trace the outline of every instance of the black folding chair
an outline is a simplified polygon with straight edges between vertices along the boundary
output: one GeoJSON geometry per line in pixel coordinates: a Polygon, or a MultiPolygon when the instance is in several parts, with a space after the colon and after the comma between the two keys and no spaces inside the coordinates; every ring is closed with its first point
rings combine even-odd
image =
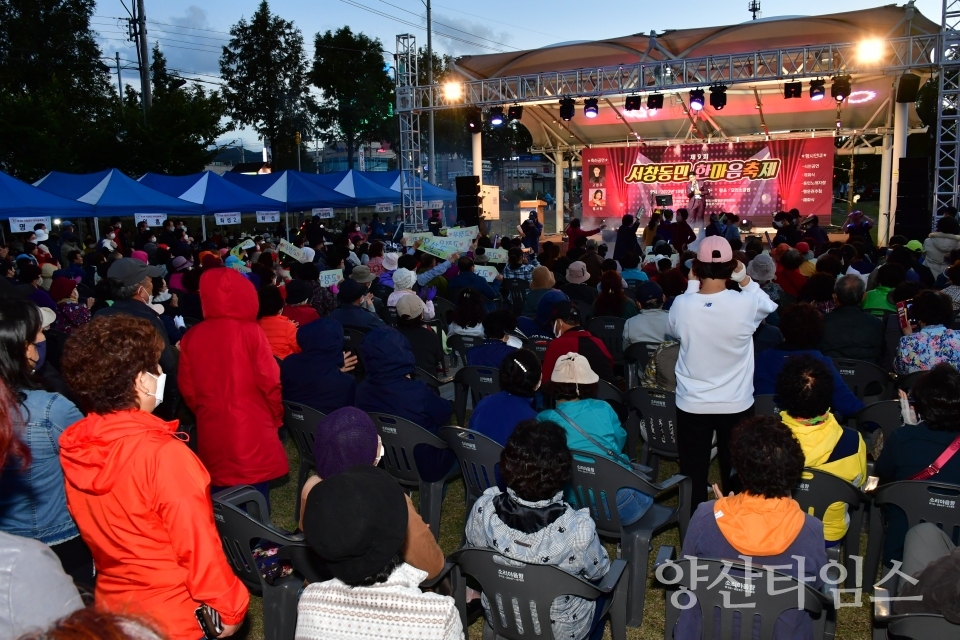
{"type": "Polygon", "coordinates": [[[454,378],[451,376],[440,377],[418,366],[415,370],[414,378],[424,382],[439,395],[441,388],[445,385],[453,382],[454,378]]]}
{"type": "Polygon", "coordinates": [[[532,345],[532,349],[542,364],[547,349],[552,339],[535,338],[531,340],[532,345]]]}
{"type": "Polygon", "coordinates": [[[867,405],[851,417],[857,430],[863,433],[869,431],[868,426],[873,425],[881,429],[885,440],[889,438],[893,431],[902,425],[902,414],[899,400],[884,400],[867,405]]]}
{"type": "Polygon", "coordinates": [[[840,545],[828,548],[828,556],[844,565],[847,570],[846,587],[852,588],[861,586],[862,576],[858,575],[859,564],[854,557],[859,555],[860,535],[863,528],[863,517],[868,507],[869,499],[859,488],[837,476],[815,469],[805,468],[800,481],[793,491],[793,497],[799,504],[802,510],[822,521],[826,510],[834,503],[842,502],[847,506],[848,525],[847,532],[840,545]]]}
{"type": "Polygon", "coordinates": [[[465,427],[467,401],[469,396],[474,409],[481,398],[500,392],[499,375],[499,369],[487,367],[465,366],[457,371],[454,377],[454,387],[455,391],[454,410],[457,420],[457,424],[461,427],[465,427]]]}
{"type": "Polygon", "coordinates": [[[674,550],[664,546],[658,554],[658,573],[669,586],[666,601],[665,640],[671,640],[680,614],[679,607],[688,608],[698,605],[701,619],[701,638],[709,640],[718,637],[727,640],[737,638],[733,634],[734,618],[739,618],[740,638],[756,637],[760,640],[773,640],[776,621],[785,612],[798,609],[798,603],[811,616],[814,628],[813,639],[833,638],[835,631],[835,620],[832,600],[806,583],[797,580],[788,574],[754,564],[748,566],[739,561],[705,558],[672,560],[674,550]],[[772,589],[767,585],[780,585],[772,589]]]}
{"type": "Polygon", "coordinates": [[[300,496],[311,469],[316,469],[314,450],[314,444],[317,427],[322,419],[326,418],[324,414],[303,404],[284,401],[284,425],[292,436],[298,452],[299,466],[294,518],[298,523],[300,519],[300,496]]]}
{"type": "Polygon", "coordinates": [[[624,359],[627,370],[628,389],[631,389],[639,385],[639,381],[651,358],[661,343],[647,342],[641,342],[632,344],[624,350],[624,359]]]}
{"type": "Polygon", "coordinates": [[[460,334],[454,334],[447,337],[447,346],[453,350],[460,362],[460,366],[467,366],[467,353],[470,348],[484,344],[485,338],[478,336],[468,336],[460,334]]]}
{"type": "Polygon", "coordinates": [[[459,462],[464,483],[466,506],[464,520],[468,518],[473,505],[486,489],[498,485],[496,472],[503,446],[478,432],[460,427],[449,426],[441,428],[438,434],[455,454],[459,462]]]}
{"type": "Polygon", "coordinates": [[[456,598],[464,629],[468,628],[465,597],[466,585],[461,575],[469,576],[477,581],[492,608],[493,629],[484,633],[484,640],[528,640],[533,637],[551,638],[550,611],[554,599],[564,596],[573,596],[595,601],[602,596],[609,596],[601,613],[601,620],[610,619],[612,640],[625,640],[627,595],[623,576],[631,571],[624,560],[613,560],[608,571],[599,582],[595,584],[566,572],[556,566],[527,564],[505,558],[493,549],[466,548],[454,552],[448,559],[455,564],[453,571],[456,598]]]}
{"type": "Polygon", "coordinates": [[[607,402],[616,413],[623,427],[628,419],[629,407],[622,391],[610,382],[604,380],[600,380],[598,386],[597,399],[607,402]]]}
{"type": "Polygon", "coordinates": [[[452,319],[452,316],[456,308],[455,304],[449,300],[440,296],[436,296],[433,300],[433,303],[436,317],[441,319],[442,325],[445,332],[449,333],[447,329],[452,319]]]}
{"type": "Polygon", "coordinates": [[[623,558],[630,563],[628,621],[629,626],[639,627],[642,623],[649,553],[653,537],[675,523],[679,526],[680,540],[684,538],[691,515],[692,482],[688,477],[677,474],[661,483],[651,483],[636,473],[601,455],[574,450],[571,481],[572,495],[571,503],[578,509],[588,508],[595,523],[598,535],[621,542],[623,558]],[[656,501],[639,520],[629,525],[623,525],[617,512],[616,495],[619,488],[632,487],[657,498],[676,487],[678,491],[678,504],[673,508],[656,501]]]}
{"type": "Polygon", "coordinates": [[[873,620],[875,640],[960,640],[960,626],[945,619],[942,615],[931,613],[918,613],[893,615],[889,603],[898,595],[883,587],[875,587],[873,620]]]}
{"type": "Polygon", "coordinates": [[[884,400],[890,398],[891,378],[883,369],[870,362],[851,359],[833,358],[833,363],[840,375],[854,394],[860,399],[866,402],[868,397],[872,400],[884,400]]]}
{"type": "MultiPolygon", "coordinates": [[[[908,529],[925,521],[939,526],[956,544],[960,527],[960,485],[925,481],[912,481],[906,480],[883,485],[874,492],[871,505],[867,551],[864,561],[865,589],[871,590],[880,570],[887,524],[882,516],[882,509],[886,506],[896,506],[906,514],[908,529]]],[[[898,593],[897,579],[894,575],[884,583],[892,593],[898,593]]]]}
{"type": "Polygon", "coordinates": [[[754,410],[755,414],[760,416],[765,415],[770,415],[779,416],[781,409],[777,406],[775,394],[763,394],[754,396],[754,410]]]}
{"type": "Polygon", "coordinates": [[[641,387],[630,391],[629,396],[630,405],[638,414],[636,428],[627,429],[629,451],[635,453],[639,438],[643,441],[639,462],[652,468],[651,477],[655,479],[659,477],[659,466],[660,458],[675,459],[679,457],[676,436],[677,413],[675,401],[675,393],[641,387]]]}
{"type": "Polygon", "coordinates": [[[912,389],[919,377],[928,372],[926,371],[916,371],[911,373],[898,376],[896,379],[896,383],[897,387],[909,392],[912,389]]]}
{"type": "Polygon", "coordinates": [[[600,316],[591,319],[586,325],[586,329],[594,336],[602,341],[612,356],[614,365],[624,365],[625,361],[623,346],[623,332],[625,323],[625,319],[619,317],[607,316],[600,316]]]}
{"type": "Polygon", "coordinates": [[[519,316],[521,314],[526,297],[530,289],[528,280],[520,278],[505,278],[501,283],[500,294],[515,315],[519,316]]]}
{"type": "Polygon", "coordinates": [[[312,582],[328,580],[334,576],[305,541],[302,534],[294,535],[275,529],[266,518],[267,508],[262,494],[252,487],[244,485],[223,490],[212,496],[214,518],[226,557],[234,572],[249,590],[262,595],[264,636],[266,640],[293,640],[295,635],[299,594],[305,579],[312,582]],[[275,557],[279,561],[289,561],[295,570],[292,575],[268,582],[262,574],[252,553],[253,545],[270,542],[280,547],[275,557]]]}
{"type": "Polygon", "coordinates": [[[424,445],[442,449],[448,448],[445,442],[422,427],[402,418],[383,413],[367,412],[377,427],[385,452],[380,462],[406,491],[419,491],[419,506],[421,518],[428,524],[435,538],[439,538],[439,528],[444,484],[459,474],[459,468],[455,469],[443,479],[435,482],[425,482],[421,478],[414,455],[414,448],[419,445],[424,445]]]}
{"type": "Polygon", "coordinates": [[[387,306],[387,301],[390,294],[395,290],[391,287],[385,286],[379,282],[379,278],[370,285],[369,291],[382,302],[384,306],[387,306]]]}

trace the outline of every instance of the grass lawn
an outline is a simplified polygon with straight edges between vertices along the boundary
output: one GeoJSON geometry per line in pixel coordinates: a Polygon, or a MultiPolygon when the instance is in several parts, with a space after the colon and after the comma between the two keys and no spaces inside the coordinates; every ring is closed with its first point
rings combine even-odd
{"type": "MultiPolygon", "coordinates": [[[[652,565],[658,546],[669,545],[679,548],[679,531],[674,527],[653,540],[653,551],[650,555],[651,568],[647,571],[652,580],[648,585],[643,624],[640,628],[628,628],[627,637],[631,640],[659,640],[663,639],[664,615],[664,591],[654,586],[652,565]]],[[[271,488],[272,521],[278,527],[292,531],[297,527],[293,516],[296,497],[296,473],[298,456],[292,440],[288,440],[287,451],[291,464],[291,474],[284,479],[276,481],[271,488]]],[[[463,487],[459,480],[450,485],[442,508],[440,545],[446,555],[458,548],[461,540],[464,510],[463,487]]],[[[867,640],[871,637],[870,624],[870,601],[864,596],[860,606],[841,608],[838,613],[837,638],[841,640],[867,640]]],[[[236,637],[254,640],[263,640],[262,605],[260,597],[252,596],[246,623],[236,637]]],[[[665,461],[661,466],[661,477],[666,478],[677,472],[677,465],[665,461]]],[[[469,630],[470,639],[480,640],[482,621],[477,621],[469,630]]],[[[717,481],[718,471],[715,463],[711,471],[711,481],[717,481]]],[[[607,544],[608,553],[613,557],[616,552],[616,544],[607,544]]],[[[866,536],[861,541],[861,553],[865,552],[866,536]]],[[[851,596],[843,598],[845,602],[853,602],[851,596]]],[[[610,638],[609,628],[603,638],[610,638]]]]}

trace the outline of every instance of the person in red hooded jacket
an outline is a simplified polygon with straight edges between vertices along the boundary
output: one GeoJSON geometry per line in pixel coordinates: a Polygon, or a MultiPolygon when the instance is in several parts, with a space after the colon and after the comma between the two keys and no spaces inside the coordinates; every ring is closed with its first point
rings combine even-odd
{"type": "Polygon", "coordinates": [[[68,508],[93,556],[98,575],[94,602],[99,609],[146,618],[169,640],[196,640],[203,635],[194,612],[203,603],[219,612],[225,628],[220,638],[234,634],[244,620],[250,596],[227,562],[214,521],[209,488],[210,477],[197,457],[176,436],[177,422],[165,422],[150,413],[163,401],[166,377],[158,363],[165,342],[149,321],[125,315],[99,317],[76,330],[68,341],[62,360],[62,375],[88,414],[62,432],[59,442],[68,508]]]}
{"type": "Polygon", "coordinates": [[[278,436],[284,413],[282,402],[279,366],[275,359],[266,335],[257,323],[258,297],[253,284],[234,269],[220,268],[207,271],[200,279],[200,294],[205,319],[186,333],[182,339],[179,367],[179,386],[185,401],[197,416],[198,454],[211,476],[214,493],[219,489],[242,484],[254,485],[269,500],[268,482],[284,475],[289,471],[288,459],[278,436]]]}

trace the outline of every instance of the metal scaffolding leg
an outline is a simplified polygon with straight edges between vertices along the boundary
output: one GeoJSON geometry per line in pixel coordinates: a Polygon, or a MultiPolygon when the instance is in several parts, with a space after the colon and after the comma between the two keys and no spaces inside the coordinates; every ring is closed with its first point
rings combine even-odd
{"type": "Polygon", "coordinates": [[[399,164],[401,171],[401,211],[406,231],[421,231],[425,229],[424,206],[421,181],[423,177],[422,165],[419,111],[413,111],[413,97],[417,82],[417,50],[415,37],[410,34],[397,35],[395,59],[397,112],[399,118],[400,140],[399,164]]]}
{"type": "Polygon", "coordinates": [[[960,117],[957,110],[960,105],[960,0],[944,0],[941,31],[942,43],[938,58],[940,65],[937,134],[935,194],[933,210],[934,220],[938,217],[942,208],[957,205],[958,177],[960,173],[960,117]]]}

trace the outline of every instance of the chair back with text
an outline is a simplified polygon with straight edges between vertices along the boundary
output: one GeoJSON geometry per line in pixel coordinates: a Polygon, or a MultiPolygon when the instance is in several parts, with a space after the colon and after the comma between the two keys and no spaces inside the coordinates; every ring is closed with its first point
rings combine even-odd
{"type": "Polygon", "coordinates": [[[853,393],[861,400],[868,398],[883,400],[889,398],[889,391],[891,387],[891,378],[885,371],[873,363],[859,360],[839,358],[833,358],[833,363],[841,377],[853,393]]]}
{"type": "Polygon", "coordinates": [[[460,465],[464,483],[467,509],[464,516],[469,516],[470,508],[486,489],[498,485],[497,470],[503,446],[478,432],[468,429],[450,426],[441,428],[438,434],[455,454],[460,465]]]}
{"type": "Polygon", "coordinates": [[[626,319],[612,316],[600,316],[593,318],[586,323],[586,329],[594,336],[602,341],[612,356],[614,365],[622,365],[625,363],[623,346],[623,332],[626,319]]]}
{"type": "MultiPolygon", "coordinates": [[[[314,444],[317,427],[326,416],[322,413],[305,405],[287,401],[284,401],[284,425],[290,433],[295,443],[299,458],[299,466],[297,491],[299,497],[307,478],[310,470],[315,468],[314,444]]],[[[295,502],[295,519],[299,522],[300,501],[298,498],[295,502]]]]}
{"type": "Polygon", "coordinates": [[[455,397],[454,402],[454,411],[457,418],[457,425],[465,427],[467,401],[469,396],[474,409],[484,397],[500,392],[499,369],[488,367],[466,366],[457,371],[454,378],[455,397]]]}

